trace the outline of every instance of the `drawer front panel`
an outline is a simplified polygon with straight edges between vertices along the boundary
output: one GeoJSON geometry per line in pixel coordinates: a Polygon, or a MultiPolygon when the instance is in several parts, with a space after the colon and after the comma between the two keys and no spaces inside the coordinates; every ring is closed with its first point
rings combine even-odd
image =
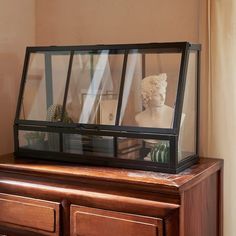
{"type": "Polygon", "coordinates": [[[140,216],[121,213],[97,209],[82,207],[73,205],[71,208],[71,231],[73,236],[118,236],[122,235],[129,236],[162,236],[162,221],[163,220],[149,217],[144,217],[140,216]]]}
{"type": "Polygon", "coordinates": [[[34,232],[42,232],[46,235],[59,235],[59,205],[60,204],[41,200],[36,200],[23,197],[14,196],[5,194],[0,194],[0,225],[11,227],[16,227],[20,229],[30,230],[34,232]]]}

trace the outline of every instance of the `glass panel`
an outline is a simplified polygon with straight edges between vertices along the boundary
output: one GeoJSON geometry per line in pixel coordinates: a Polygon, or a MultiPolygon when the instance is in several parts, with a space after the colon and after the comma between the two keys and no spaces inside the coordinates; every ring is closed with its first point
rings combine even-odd
{"type": "Polygon", "coordinates": [[[64,152],[78,154],[82,154],[90,156],[114,157],[115,149],[114,137],[100,136],[83,135],[75,134],[64,134],[63,137],[64,143],[63,141],[64,152]]]}
{"type": "Polygon", "coordinates": [[[179,75],[181,59],[181,53],[160,53],[150,50],[134,50],[129,54],[128,58],[122,102],[120,120],[119,124],[126,126],[134,126],[158,128],[173,128],[174,113],[179,75]]]}
{"type": "Polygon", "coordinates": [[[169,141],[163,140],[138,139],[130,138],[118,138],[117,149],[117,157],[123,159],[136,160],[152,162],[161,163],[169,163],[170,159],[170,145],[169,141]]]}
{"type": "Polygon", "coordinates": [[[54,121],[58,121],[60,118],[64,95],[69,62],[70,54],[69,52],[38,52],[36,53],[31,53],[29,62],[28,67],[28,71],[26,77],[26,81],[23,98],[23,103],[21,107],[20,119],[29,120],[54,121]]]}
{"type": "Polygon", "coordinates": [[[168,163],[170,159],[170,146],[169,141],[154,140],[146,139],[122,138],[103,136],[80,135],[76,134],[64,134],[64,152],[92,156],[111,157],[116,158],[134,160],[146,161],[164,163],[168,163]]]}
{"type": "Polygon", "coordinates": [[[186,84],[184,97],[183,110],[181,122],[181,127],[179,137],[178,155],[179,161],[180,161],[185,158],[190,156],[196,154],[196,129],[197,107],[197,100],[196,102],[197,96],[197,52],[191,52],[189,56],[189,60],[187,73],[186,80],[186,84]]]}
{"type": "Polygon", "coordinates": [[[110,54],[108,50],[104,50],[96,53],[90,52],[75,52],[73,63],[66,109],[70,117],[74,123],[97,124],[114,125],[115,123],[119,91],[124,58],[124,52],[120,50],[119,54],[110,54]]]}
{"type": "Polygon", "coordinates": [[[47,132],[35,131],[24,131],[20,130],[19,133],[19,147],[21,148],[33,150],[48,151],[59,151],[59,135],[56,133],[47,132]]]}

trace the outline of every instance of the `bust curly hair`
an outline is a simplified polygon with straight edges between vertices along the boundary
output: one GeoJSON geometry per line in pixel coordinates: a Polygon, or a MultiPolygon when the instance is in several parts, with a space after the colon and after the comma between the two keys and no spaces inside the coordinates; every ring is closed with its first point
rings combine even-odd
{"type": "Polygon", "coordinates": [[[152,75],[144,78],[141,83],[141,87],[142,93],[141,93],[143,102],[143,106],[146,108],[144,109],[148,108],[148,105],[153,93],[156,91],[157,91],[162,94],[164,94],[166,93],[167,81],[167,77],[166,73],[161,73],[163,74],[156,75],[152,75]]]}

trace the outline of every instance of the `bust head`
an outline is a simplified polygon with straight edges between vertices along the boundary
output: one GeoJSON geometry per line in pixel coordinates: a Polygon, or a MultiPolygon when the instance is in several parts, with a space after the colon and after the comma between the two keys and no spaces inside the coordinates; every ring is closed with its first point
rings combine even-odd
{"type": "Polygon", "coordinates": [[[146,110],[149,107],[160,107],[164,105],[166,96],[167,79],[167,75],[164,73],[157,75],[152,75],[144,78],[141,83],[142,96],[143,104],[146,110]]]}

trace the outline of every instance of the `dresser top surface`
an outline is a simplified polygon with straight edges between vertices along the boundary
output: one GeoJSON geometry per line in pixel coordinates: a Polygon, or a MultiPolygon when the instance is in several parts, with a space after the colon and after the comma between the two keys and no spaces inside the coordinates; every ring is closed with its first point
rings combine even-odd
{"type": "Polygon", "coordinates": [[[107,181],[110,182],[127,184],[138,185],[143,185],[153,187],[157,187],[165,186],[165,188],[180,189],[192,184],[200,179],[210,175],[220,169],[223,165],[223,161],[219,159],[207,158],[201,158],[199,163],[178,174],[169,174],[157,172],[136,170],[117,168],[103,167],[87,166],[83,165],[44,161],[32,159],[15,158],[13,154],[8,154],[0,156],[0,172],[20,173],[21,174],[47,176],[48,178],[58,176],[64,179],[85,180],[107,181]]]}

